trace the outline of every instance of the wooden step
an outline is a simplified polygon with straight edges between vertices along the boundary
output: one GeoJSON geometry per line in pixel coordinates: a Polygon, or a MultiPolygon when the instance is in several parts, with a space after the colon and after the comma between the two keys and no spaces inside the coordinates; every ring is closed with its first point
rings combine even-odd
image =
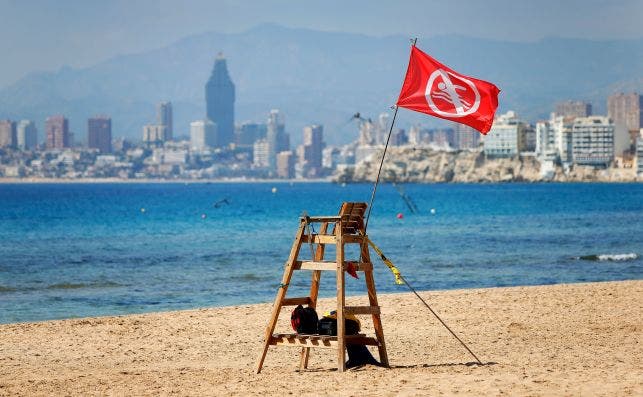
{"type": "Polygon", "coordinates": [[[378,306],[345,306],[344,309],[344,313],[347,314],[361,315],[370,314],[380,314],[380,307],[378,306]]]}
{"type": "Polygon", "coordinates": [[[313,234],[312,236],[308,235],[304,235],[302,238],[302,243],[309,243],[311,242],[315,244],[336,244],[337,240],[336,241],[336,236],[331,234],[313,234]]]}
{"type": "Polygon", "coordinates": [[[312,301],[310,297],[296,297],[292,298],[284,298],[282,301],[282,306],[290,306],[305,305],[309,305],[313,302],[312,301]]]}
{"type": "MultiPolygon", "coordinates": [[[[337,271],[337,265],[335,261],[296,261],[294,265],[294,270],[314,270],[333,271],[337,271]]],[[[356,263],[356,271],[360,271],[371,270],[373,269],[372,263],[364,262],[356,263]]]]}
{"type": "MultiPolygon", "coordinates": [[[[310,347],[333,348],[337,348],[337,336],[333,336],[313,334],[276,333],[271,336],[270,345],[280,345],[300,347],[310,347]]],[[[375,346],[379,346],[379,343],[377,339],[373,337],[368,337],[364,334],[360,334],[356,335],[345,335],[345,344],[358,344],[375,346]]]]}

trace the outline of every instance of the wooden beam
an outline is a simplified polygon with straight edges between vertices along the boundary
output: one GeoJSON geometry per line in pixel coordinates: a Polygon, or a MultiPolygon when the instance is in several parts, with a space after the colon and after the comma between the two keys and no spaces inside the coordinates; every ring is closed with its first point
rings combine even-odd
{"type": "Polygon", "coordinates": [[[346,314],[362,315],[371,314],[369,315],[376,314],[380,314],[380,307],[378,306],[345,306],[344,310],[346,314]]]}
{"type": "Polygon", "coordinates": [[[284,298],[282,302],[282,306],[289,306],[306,305],[310,305],[312,301],[310,297],[295,297],[293,298],[284,298]]]}

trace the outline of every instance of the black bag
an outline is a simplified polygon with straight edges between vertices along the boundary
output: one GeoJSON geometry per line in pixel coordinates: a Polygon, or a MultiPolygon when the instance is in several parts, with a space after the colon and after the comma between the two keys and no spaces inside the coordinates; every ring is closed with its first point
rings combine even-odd
{"type": "Polygon", "coordinates": [[[306,334],[317,334],[318,317],[317,313],[313,308],[309,307],[305,308],[301,305],[299,305],[292,311],[291,318],[291,323],[292,327],[297,333],[306,334]]]}
{"type": "Polygon", "coordinates": [[[346,347],[348,354],[349,359],[346,363],[346,368],[352,368],[358,366],[370,364],[371,365],[382,366],[372,355],[368,349],[365,345],[355,344],[347,344],[346,347]]]}
{"type": "MultiPolygon", "coordinates": [[[[328,317],[324,317],[318,321],[318,333],[324,335],[337,336],[337,319],[328,317]]],[[[359,333],[359,325],[357,322],[350,319],[345,319],[345,335],[355,335],[359,333]]]]}

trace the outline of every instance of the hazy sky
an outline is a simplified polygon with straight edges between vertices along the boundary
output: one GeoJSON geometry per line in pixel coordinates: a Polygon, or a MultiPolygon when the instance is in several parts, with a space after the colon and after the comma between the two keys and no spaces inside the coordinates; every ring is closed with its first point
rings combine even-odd
{"type": "Polygon", "coordinates": [[[643,37],[643,1],[639,0],[478,0],[462,0],[455,2],[424,0],[394,1],[373,1],[325,0],[319,1],[287,0],[242,1],[190,0],[0,0],[0,54],[3,54],[0,69],[0,87],[12,83],[27,73],[38,70],[55,70],[64,65],[79,67],[90,65],[119,54],[137,52],[166,45],[188,35],[208,31],[239,32],[259,24],[268,22],[290,27],[304,27],[319,30],[351,32],[377,36],[395,34],[424,37],[446,34],[455,34],[504,40],[531,41],[550,36],[602,39],[643,37]]]}

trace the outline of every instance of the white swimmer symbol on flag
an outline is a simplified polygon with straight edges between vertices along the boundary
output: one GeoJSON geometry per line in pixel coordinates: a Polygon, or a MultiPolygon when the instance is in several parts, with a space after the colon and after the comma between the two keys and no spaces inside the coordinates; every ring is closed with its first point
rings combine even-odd
{"type": "Polygon", "coordinates": [[[436,114],[449,117],[463,117],[476,112],[480,104],[480,95],[475,84],[468,79],[448,71],[441,69],[436,69],[430,76],[426,88],[425,95],[429,106],[436,114]],[[436,104],[441,102],[441,107],[436,104]],[[462,85],[456,83],[462,83],[462,85]]]}

